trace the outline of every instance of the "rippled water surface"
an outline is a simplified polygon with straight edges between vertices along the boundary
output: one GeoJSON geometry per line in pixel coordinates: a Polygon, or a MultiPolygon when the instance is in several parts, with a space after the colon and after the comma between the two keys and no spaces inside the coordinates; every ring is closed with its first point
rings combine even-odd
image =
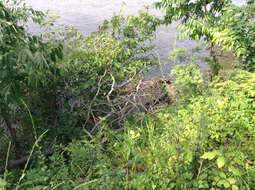
{"type": "MultiPolygon", "coordinates": [[[[26,0],[27,4],[31,5],[35,9],[46,11],[47,10],[51,10],[57,12],[60,17],[58,23],[67,25],[72,26],[78,29],[82,34],[87,35],[91,32],[95,31],[100,24],[106,19],[110,18],[114,13],[118,13],[122,8],[126,14],[131,14],[136,13],[146,5],[150,5],[154,2],[157,2],[158,0],[95,0],[26,0]]],[[[176,24],[171,24],[173,25],[167,27],[163,26],[159,27],[157,31],[157,38],[154,42],[156,46],[154,54],[159,56],[160,60],[168,60],[169,52],[173,49],[173,45],[176,37],[176,29],[175,31],[176,24]]],[[[176,48],[183,48],[192,49],[199,44],[195,42],[190,40],[186,40],[182,41],[177,41],[176,48]]],[[[161,73],[158,67],[152,67],[148,75],[150,77],[154,77],[161,76],[161,73]]],[[[172,62],[168,61],[167,64],[162,67],[163,73],[168,73],[172,66],[172,62]]],[[[200,67],[203,71],[208,69],[208,66],[205,64],[200,64],[200,67]]],[[[244,3],[246,0],[234,0],[235,3],[239,5],[244,3]]],[[[159,15],[162,13],[158,10],[152,10],[152,13],[159,15]]],[[[209,53],[205,50],[202,50],[200,55],[206,55],[209,53]]]]}

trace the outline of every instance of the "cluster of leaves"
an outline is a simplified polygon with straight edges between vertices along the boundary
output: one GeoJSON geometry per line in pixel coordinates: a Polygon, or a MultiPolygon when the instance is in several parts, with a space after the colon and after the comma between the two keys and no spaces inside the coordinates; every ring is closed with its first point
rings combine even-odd
{"type": "Polygon", "coordinates": [[[203,89],[201,84],[204,82],[200,72],[199,69],[198,65],[195,63],[199,60],[197,56],[194,55],[195,52],[200,50],[194,49],[190,52],[189,52],[185,49],[181,48],[175,50],[170,53],[170,59],[174,61],[177,65],[172,69],[170,73],[175,79],[175,83],[178,88],[180,92],[180,96],[184,98],[191,95],[195,97],[198,95],[202,95],[201,94],[204,89],[203,89]],[[186,65],[185,66],[185,62],[190,62],[190,64],[186,65]]]}
{"type": "MultiPolygon", "coordinates": [[[[119,84],[134,76],[137,77],[139,73],[147,69],[153,62],[145,56],[153,47],[149,42],[153,39],[156,26],[158,22],[157,18],[145,12],[140,12],[139,16],[131,15],[126,18],[122,15],[114,15],[110,21],[106,20],[102,26],[99,26],[99,30],[93,33],[88,37],[84,37],[76,31],[73,31],[74,36],[69,36],[69,38],[76,38],[67,44],[65,51],[66,55],[63,62],[61,74],[65,77],[71,75],[70,79],[73,86],[73,90],[75,91],[88,91],[88,89],[92,89],[96,90],[99,79],[109,83],[113,82],[112,81],[111,73],[114,77],[117,84],[119,84]]],[[[107,92],[107,88],[103,90],[102,94],[107,92]]],[[[88,93],[88,95],[95,95],[93,93],[88,93]]],[[[81,92],[77,94],[82,94],[81,92]]]]}
{"type": "Polygon", "coordinates": [[[255,36],[255,21],[254,23],[255,16],[254,12],[255,12],[255,1],[249,1],[244,5],[239,7],[234,5],[225,8],[225,14],[221,17],[220,22],[221,24],[214,28],[214,31],[212,31],[213,37],[213,42],[218,45],[228,50],[232,50],[238,58],[239,58],[245,69],[254,70],[254,64],[255,60],[254,53],[255,42],[254,44],[255,36]]]}
{"type": "Polygon", "coordinates": [[[63,47],[61,42],[57,40],[47,40],[41,35],[33,35],[28,32],[27,27],[28,22],[33,22],[43,26],[48,23],[44,20],[48,17],[43,13],[28,7],[21,1],[1,1],[0,4],[0,81],[0,113],[3,118],[14,145],[17,152],[22,149],[20,143],[18,143],[16,131],[13,129],[15,125],[20,126],[17,128],[21,129],[18,119],[14,119],[14,113],[18,118],[20,112],[24,117],[24,112],[20,110],[23,107],[22,102],[29,101],[33,93],[38,92],[36,91],[48,85],[48,84],[53,78],[56,60],[62,58],[62,51],[63,47]]]}
{"type": "Polygon", "coordinates": [[[0,7],[1,11],[0,30],[0,44],[1,78],[0,82],[1,94],[1,104],[8,105],[9,102],[14,101],[18,102],[21,97],[25,94],[28,89],[28,86],[33,87],[37,86],[45,80],[45,76],[43,77],[44,73],[48,71],[58,56],[61,57],[61,47],[58,47],[59,44],[55,44],[50,42],[43,42],[43,35],[33,35],[27,32],[26,24],[30,20],[38,24],[43,24],[45,17],[44,13],[32,9],[27,7],[19,1],[14,1],[14,5],[11,3],[5,3],[1,0],[0,7]]]}
{"type": "MultiPolygon", "coordinates": [[[[165,16],[164,23],[168,24],[174,21],[181,21],[178,28],[181,32],[179,36],[180,38],[184,38],[188,36],[192,39],[197,41],[202,39],[206,41],[207,46],[210,46],[211,54],[214,62],[217,62],[214,46],[217,45],[229,51],[233,51],[235,55],[239,58],[244,68],[248,69],[252,69],[254,64],[254,25],[254,0],[248,0],[246,4],[242,6],[233,5],[231,0],[200,0],[196,1],[188,0],[163,0],[155,4],[156,7],[165,10],[165,16]]],[[[213,68],[216,65],[212,65],[213,68]]]]}
{"type": "Polygon", "coordinates": [[[165,9],[165,13],[164,24],[170,24],[174,21],[181,21],[181,24],[179,26],[179,30],[183,33],[179,36],[182,38],[188,36],[192,39],[196,40],[205,39],[209,44],[212,39],[212,34],[207,30],[216,26],[217,26],[219,20],[223,14],[223,10],[226,6],[230,4],[230,0],[200,0],[196,1],[188,0],[162,0],[162,1],[155,3],[155,7],[161,9],[165,9]]]}
{"type": "MultiPolygon", "coordinates": [[[[203,83],[195,77],[193,83],[191,78],[189,83],[202,86],[204,90],[194,94],[194,90],[187,92],[185,99],[181,98],[180,102],[157,114],[157,118],[149,117],[136,124],[131,120],[125,123],[124,132],[113,131],[106,125],[102,125],[98,134],[90,140],[86,137],[79,141],[74,141],[66,147],[62,147],[62,151],[51,156],[49,160],[41,159],[34,168],[27,171],[26,176],[19,187],[21,189],[108,189],[228,189],[236,190],[241,189],[253,189],[255,174],[254,151],[255,141],[254,137],[255,85],[255,75],[246,71],[237,70],[227,76],[218,78],[211,84],[203,83]]],[[[14,188],[15,181],[9,180],[7,175],[7,188],[14,188]]],[[[185,89],[185,85],[179,80],[177,82],[185,89]]],[[[189,66],[186,70],[188,77],[190,72],[189,66]]],[[[192,71],[196,70],[194,65],[192,71]]]]}

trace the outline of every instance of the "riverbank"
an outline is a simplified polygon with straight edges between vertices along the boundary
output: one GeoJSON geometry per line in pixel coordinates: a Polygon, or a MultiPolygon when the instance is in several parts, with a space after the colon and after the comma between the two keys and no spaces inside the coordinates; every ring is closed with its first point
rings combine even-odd
{"type": "MultiPolygon", "coordinates": [[[[0,1],[0,68],[0,165],[0,190],[27,190],[31,189],[60,190],[113,190],[118,189],[131,190],[228,189],[252,189],[255,183],[255,135],[255,101],[254,45],[253,41],[254,33],[255,3],[249,0],[249,5],[241,7],[232,6],[226,1],[214,1],[214,7],[206,0],[193,6],[181,6],[191,2],[187,0],[178,0],[180,7],[174,7],[176,0],[162,0],[160,8],[168,10],[164,23],[171,23],[171,13],[179,19],[187,19],[181,30],[194,40],[206,39],[210,47],[211,58],[203,59],[210,64],[211,70],[207,73],[202,73],[199,64],[204,56],[196,51],[189,51],[175,47],[170,56],[176,66],[171,71],[172,81],[162,74],[163,78],[144,81],[140,75],[157,64],[150,58],[154,49],[151,43],[154,39],[156,29],[164,21],[145,11],[135,15],[115,15],[99,27],[97,31],[87,36],[81,35],[77,29],[58,30],[44,13],[25,6],[16,1],[0,1]],[[217,45],[232,50],[240,62],[240,69],[232,67],[230,71],[222,71],[217,61],[217,45]],[[31,21],[40,26],[49,33],[33,34],[26,30],[31,21]],[[220,11],[223,17],[215,17],[214,11],[220,11]],[[237,10],[248,14],[235,14],[237,10]]],[[[225,64],[224,59],[220,59],[221,64],[225,64]]]]}

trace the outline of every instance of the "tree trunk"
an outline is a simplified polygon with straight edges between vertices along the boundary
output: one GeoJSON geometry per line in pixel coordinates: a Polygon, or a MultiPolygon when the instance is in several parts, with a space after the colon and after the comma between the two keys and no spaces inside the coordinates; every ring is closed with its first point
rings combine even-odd
{"type": "Polygon", "coordinates": [[[10,122],[10,117],[7,111],[3,108],[1,110],[1,114],[4,119],[5,122],[8,130],[10,134],[12,142],[14,145],[14,149],[17,157],[18,157],[22,156],[20,154],[20,149],[21,151],[19,143],[17,141],[16,134],[16,130],[13,128],[12,127],[11,120],[10,122]]]}
{"type": "MultiPolygon", "coordinates": [[[[211,43],[210,52],[210,54],[212,58],[213,59],[211,69],[213,77],[214,76],[218,76],[220,69],[220,67],[219,62],[218,62],[216,53],[214,43],[211,43]]],[[[211,76],[211,80],[212,82],[212,78],[211,76]]]]}
{"type": "Polygon", "coordinates": [[[212,58],[213,58],[213,62],[216,63],[217,61],[215,49],[214,43],[211,43],[210,53],[212,58]]]}

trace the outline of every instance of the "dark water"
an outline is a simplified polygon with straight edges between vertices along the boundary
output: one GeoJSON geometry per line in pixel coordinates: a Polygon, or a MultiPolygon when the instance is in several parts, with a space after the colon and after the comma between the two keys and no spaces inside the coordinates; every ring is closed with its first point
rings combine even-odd
{"type": "MultiPolygon", "coordinates": [[[[98,25],[102,24],[103,20],[110,18],[114,13],[119,13],[121,9],[124,11],[124,14],[135,14],[138,10],[142,9],[146,5],[150,5],[154,2],[157,2],[158,0],[93,0],[26,0],[27,4],[31,5],[35,9],[46,11],[46,10],[50,10],[56,13],[60,16],[57,23],[63,24],[77,28],[82,34],[87,35],[91,32],[97,30],[98,25]]],[[[176,39],[176,24],[172,24],[171,26],[162,26],[158,28],[157,33],[157,37],[154,43],[156,47],[154,53],[158,57],[163,61],[167,59],[167,64],[161,64],[162,66],[160,70],[159,67],[152,67],[146,77],[160,77],[162,74],[162,72],[167,75],[174,64],[168,60],[169,52],[173,49],[176,39]]],[[[185,48],[190,49],[194,48],[200,44],[190,40],[185,40],[181,41],[177,41],[175,48],[185,48]]],[[[201,63],[199,65],[202,71],[208,70],[208,65],[201,63]]],[[[244,4],[245,0],[233,0],[238,5],[244,4]]],[[[201,56],[205,56],[209,54],[204,48],[200,53],[201,56]]],[[[151,12],[157,15],[162,15],[161,11],[157,10],[152,10],[151,12]]]]}

